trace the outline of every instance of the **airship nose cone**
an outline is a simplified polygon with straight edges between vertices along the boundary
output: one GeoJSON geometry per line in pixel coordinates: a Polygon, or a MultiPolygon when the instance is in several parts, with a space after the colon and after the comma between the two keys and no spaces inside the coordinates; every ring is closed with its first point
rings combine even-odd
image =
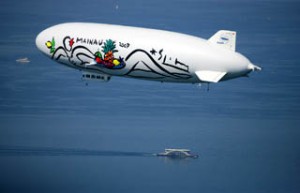
{"type": "Polygon", "coordinates": [[[36,46],[39,50],[45,54],[49,54],[50,45],[51,41],[47,35],[47,34],[44,29],[44,31],[40,32],[37,36],[35,41],[36,45],[36,46]]]}
{"type": "Polygon", "coordinates": [[[39,50],[42,50],[41,43],[42,45],[42,38],[43,40],[42,36],[43,38],[43,32],[42,32],[38,34],[35,40],[36,46],[39,50]]]}

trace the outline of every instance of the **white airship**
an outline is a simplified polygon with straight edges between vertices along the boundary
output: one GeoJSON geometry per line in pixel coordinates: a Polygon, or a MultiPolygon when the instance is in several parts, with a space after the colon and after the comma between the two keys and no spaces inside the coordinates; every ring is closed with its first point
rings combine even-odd
{"type": "Polygon", "coordinates": [[[47,28],[39,34],[36,39],[36,45],[42,52],[53,60],[73,68],[81,70],[85,79],[96,79],[106,82],[110,80],[111,76],[120,76],[165,82],[198,83],[214,83],[235,78],[246,76],[252,71],[261,70],[261,68],[253,64],[245,57],[235,51],[236,37],[236,32],[233,31],[221,30],[207,40],[189,35],[160,30],[106,24],[84,23],[64,23],[47,28]]]}

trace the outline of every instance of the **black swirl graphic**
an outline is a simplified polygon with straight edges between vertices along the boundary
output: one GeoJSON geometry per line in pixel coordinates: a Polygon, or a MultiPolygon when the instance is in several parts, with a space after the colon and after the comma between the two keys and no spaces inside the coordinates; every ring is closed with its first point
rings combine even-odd
{"type": "Polygon", "coordinates": [[[156,79],[163,78],[185,79],[188,79],[192,77],[186,70],[178,68],[179,67],[169,65],[167,66],[175,71],[172,72],[168,70],[160,64],[156,62],[156,60],[146,51],[142,49],[135,49],[137,50],[133,50],[130,54],[129,53],[125,59],[126,63],[127,62],[135,55],[139,53],[145,54],[150,60],[153,63],[148,65],[146,61],[139,61],[132,66],[132,67],[125,75],[133,77],[141,78],[152,78],[156,79]],[[139,71],[150,72],[159,76],[155,77],[143,76],[137,75],[133,75],[135,74],[133,73],[139,71]],[[143,68],[138,68],[139,65],[143,65],[148,69],[146,70],[143,68]],[[158,69],[159,70],[155,70],[154,67],[158,69]],[[176,70],[182,72],[176,72],[176,70]]]}
{"type": "MultiPolygon", "coordinates": [[[[110,57],[111,61],[102,57],[100,52],[93,53],[90,49],[82,45],[73,46],[74,44],[74,39],[69,36],[65,36],[63,40],[62,45],[55,49],[55,44],[54,39],[52,40],[54,47],[47,47],[50,49],[54,49],[51,59],[64,63],[68,63],[72,65],[76,68],[89,70],[106,74],[110,74],[110,70],[119,70],[123,68],[122,75],[130,77],[139,78],[158,80],[173,79],[177,80],[184,79],[189,79],[193,76],[189,72],[189,66],[183,63],[179,62],[176,57],[175,63],[168,64],[166,60],[166,54],[163,60],[159,63],[153,58],[151,54],[146,51],[142,49],[136,49],[132,51],[128,54],[124,60],[120,56],[119,59],[114,57],[110,57]],[[133,64],[129,69],[125,68],[125,62],[129,64],[133,64]],[[92,62],[96,64],[86,65],[92,62]],[[113,59],[116,65],[112,63],[113,59]],[[134,59],[133,57],[138,57],[134,59]],[[100,56],[96,54],[100,54],[100,56]]],[[[115,42],[110,39],[106,41],[107,46],[106,48],[107,50],[112,49],[116,52],[115,46],[115,42]]],[[[160,60],[162,57],[162,48],[160,52],[160,60]]]]}
{"type": "MultiPolygon", "coordinates": [[[[123,58],[119,57],[120,58],[114,58],[113,56],[109,56],[111,57],[107,59],[100,58],[103,60],[99,61],[96,61],[97,58],[96,53],[94,53],[88,48],[82,45],[80,45],[73,47],[74,42],[74,38],[69,37],[71,36],[67,36],[63,38],[62,46],[59,46],[56,50],[54,47],[55,42],[54,41],[54,37],[51,43],[53,43],[53,48],[54,50],[51,58],[54,60],[58,61],[63,59],[63,58],[67,59],[68,63],[73,65],[74,67],[78,68],[82,68],[94,70],[103,72],[103,71],[99,69],[110,69],[114,70],[121,69],[125,67],[125,63],[123,62],[123,58]],[[86,64],[92,63],[90,62],[95,62],[95,64],[90,67],[87,67],[86,64]],[[116,65],[114,64],[117,63],[116,65]]],[[[108,45],[109,49],[106,49],[107,51],[112,53],[117,51],[115,48],[114,41],[108,39],[107,44],[110,43],[110,45],[108,45]],[[108,50],[110,49],[114,48],[113,49],[115,50],[108,50]],[[111,44],[112,42],[113,44],[112,46],[111,44]]],[[[52,50],[52,47],[47,47],[52,50]]]]}

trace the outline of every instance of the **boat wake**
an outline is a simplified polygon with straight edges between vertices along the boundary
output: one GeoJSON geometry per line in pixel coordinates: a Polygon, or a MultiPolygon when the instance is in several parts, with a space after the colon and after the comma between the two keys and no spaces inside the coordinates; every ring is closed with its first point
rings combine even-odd
{"type": "Polygon", "coordinates": [[[134,157],[146,157],[153,156],[153,153],[137,152],[114,151],[112,151],[92,150],[84,149],[61,148],[47,147],[29,147],[7,146],[0,146],[0,156],[118,156],[118,157],[122,156],[127,157],[129,156],[134,157]]]}

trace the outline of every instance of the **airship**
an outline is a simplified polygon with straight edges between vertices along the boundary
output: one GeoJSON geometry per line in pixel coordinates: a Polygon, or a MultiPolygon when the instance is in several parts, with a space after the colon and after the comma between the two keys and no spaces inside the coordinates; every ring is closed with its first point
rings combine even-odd
{"type": "Polygon", "coordinates": [[[109,24],[87,23],[63,23],[48,28],[38,34],[36,38],[36,45],[39,50],[51,59],[66,66],[82,71],[82,77],[86,79],[93,79],[105,82],[109,81],[112,76],[119,76],[132,78],[165,82],[190,83],[218,83],[218,82],[247,76],[251,71],[261,71],[260,67],[253,64],[244,56],[236,51],[236,31],[220,30],[207,40],[202,38],[175,32],[160,30],[109,24]]]}

